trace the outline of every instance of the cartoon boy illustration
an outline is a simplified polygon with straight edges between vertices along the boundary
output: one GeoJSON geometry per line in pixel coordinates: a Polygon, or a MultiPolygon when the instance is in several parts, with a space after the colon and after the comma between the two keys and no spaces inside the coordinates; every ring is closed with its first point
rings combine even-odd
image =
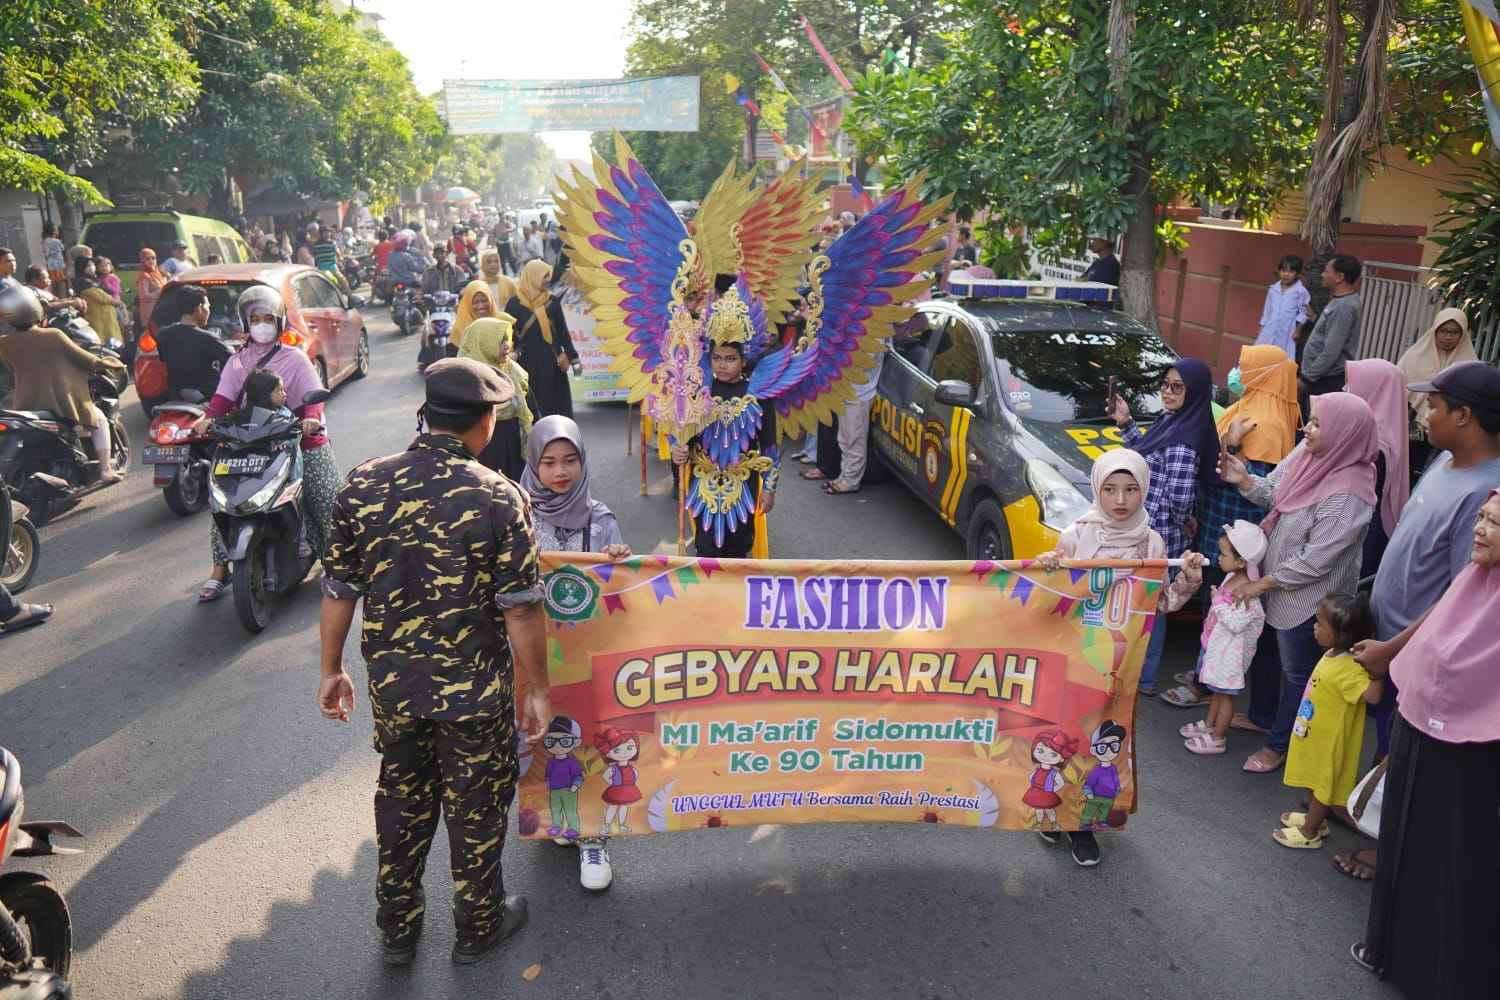
{"type": "Polygon", "coordinates": [[[1112,720],[1105,719],[1091,735],[1090,750],[1100,763],[1090,771],[1083,784],[1084,801],[1080,814],[1080,829],[1087,830],[1108,825],[1107,818],[1121,789],[1120,777],[1115,762],[1121,754],[1128,733],[1124,728],[1112,720]]]}
{"type": "Polygon", "coordinates": [[[549,836],[572,841],[579,837],[581,825],[578,809],[578,793],[583,781],[583,768],[573,752],[582,742],[581,728],[577,722],[565,716],[554,716],[542,741],[546,753],[551,757],[546,766],[546,777],[550,795],[549,805],[551,822],[547,831],[549,836]]]}

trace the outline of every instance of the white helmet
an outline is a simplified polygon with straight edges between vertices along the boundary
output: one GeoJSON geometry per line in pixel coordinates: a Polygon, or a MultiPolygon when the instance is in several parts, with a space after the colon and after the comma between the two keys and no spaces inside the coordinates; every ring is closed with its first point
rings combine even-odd
{"type": "Polygon", "coordinates": [[[247,331],[250,327],[250,315],[255,312],[274,315],[276,323],[278,335],[285,332],[287,325],[287,311],[285,302],[280,292],[268,285],[257,284],[249,287],[239,297],[237,307],[242,326],[247,331]]]}

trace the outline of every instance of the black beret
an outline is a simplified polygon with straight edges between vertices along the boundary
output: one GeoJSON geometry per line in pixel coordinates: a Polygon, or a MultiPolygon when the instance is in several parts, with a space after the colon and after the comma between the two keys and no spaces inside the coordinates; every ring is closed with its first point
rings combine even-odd
{"type": "Polygon", "coordinates": [[[426,405],[428,409],[440,413],[461,415],[483,410],[489,407],[508,402],[513,398],[515,390],[511,382],[490,366],[471,358],[446,358],[431,364],[426,370],[426,405]]]}

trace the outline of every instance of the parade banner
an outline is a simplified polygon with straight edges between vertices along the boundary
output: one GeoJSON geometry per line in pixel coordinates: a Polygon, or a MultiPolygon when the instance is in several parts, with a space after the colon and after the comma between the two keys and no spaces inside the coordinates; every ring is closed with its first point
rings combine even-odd
{"type": "Polygon", "coordinates": [[[625,401],[629,396],[629,387],[622,383],[620,374],[610,369],[614,358],[605,349],[602,341],[595,333],[596,324],[585,299],[572,282],[568,281],[563,285],[560,302],[571,340],[579,355],[580,373],[571,377],[573,396],[590,402],[625,401]]]}
{"type": "Polygon", "coordinates": [[[769,823],[924,822],[1009,829],[1107,829],[1121,827],[1137,804],[1133,733],[1138,673],[1152,627],[1166,563],[1084,563],[1047,573],[1029,561],[956,563],[725,561],[652,555],[612,564],[590,555],[544,553],[542,559],[553,711],[546,736],[522,756],[519,827],[525,837],[625,835],[769,823]]]}
{"type": "Polygon", "coordinates": [[[696,132],[699,125],[699,79],[696,75],[604,80],[444,80],[443,107],[451,135],[527,133],[554,131],[645,131],[696,132]]]}

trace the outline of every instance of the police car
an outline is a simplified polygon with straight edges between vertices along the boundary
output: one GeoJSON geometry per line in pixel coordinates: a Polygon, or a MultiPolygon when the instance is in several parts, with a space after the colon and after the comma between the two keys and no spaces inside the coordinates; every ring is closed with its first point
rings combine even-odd
{"type": "Polygon", "coordinates": [[[1091,495],[1088,472],[1096,456],[1122,445],[1121,431],[1105,413],[1111,378],[1141,424],[1160,413],[1159,382],[1176,355],[1148,328],[1111,308],[1118,289],[1094,282],[1035,282],[969,278],[961,273],[950,278],[951,297],[920,303],[915,318],[897,333],[883,366],[871,415],[871,447],[886,467],[921,497],[965,539],[969,556],[976,559],[1027,558],[1054,547],[1058,533],[1088,508],[1091,495]]]}

